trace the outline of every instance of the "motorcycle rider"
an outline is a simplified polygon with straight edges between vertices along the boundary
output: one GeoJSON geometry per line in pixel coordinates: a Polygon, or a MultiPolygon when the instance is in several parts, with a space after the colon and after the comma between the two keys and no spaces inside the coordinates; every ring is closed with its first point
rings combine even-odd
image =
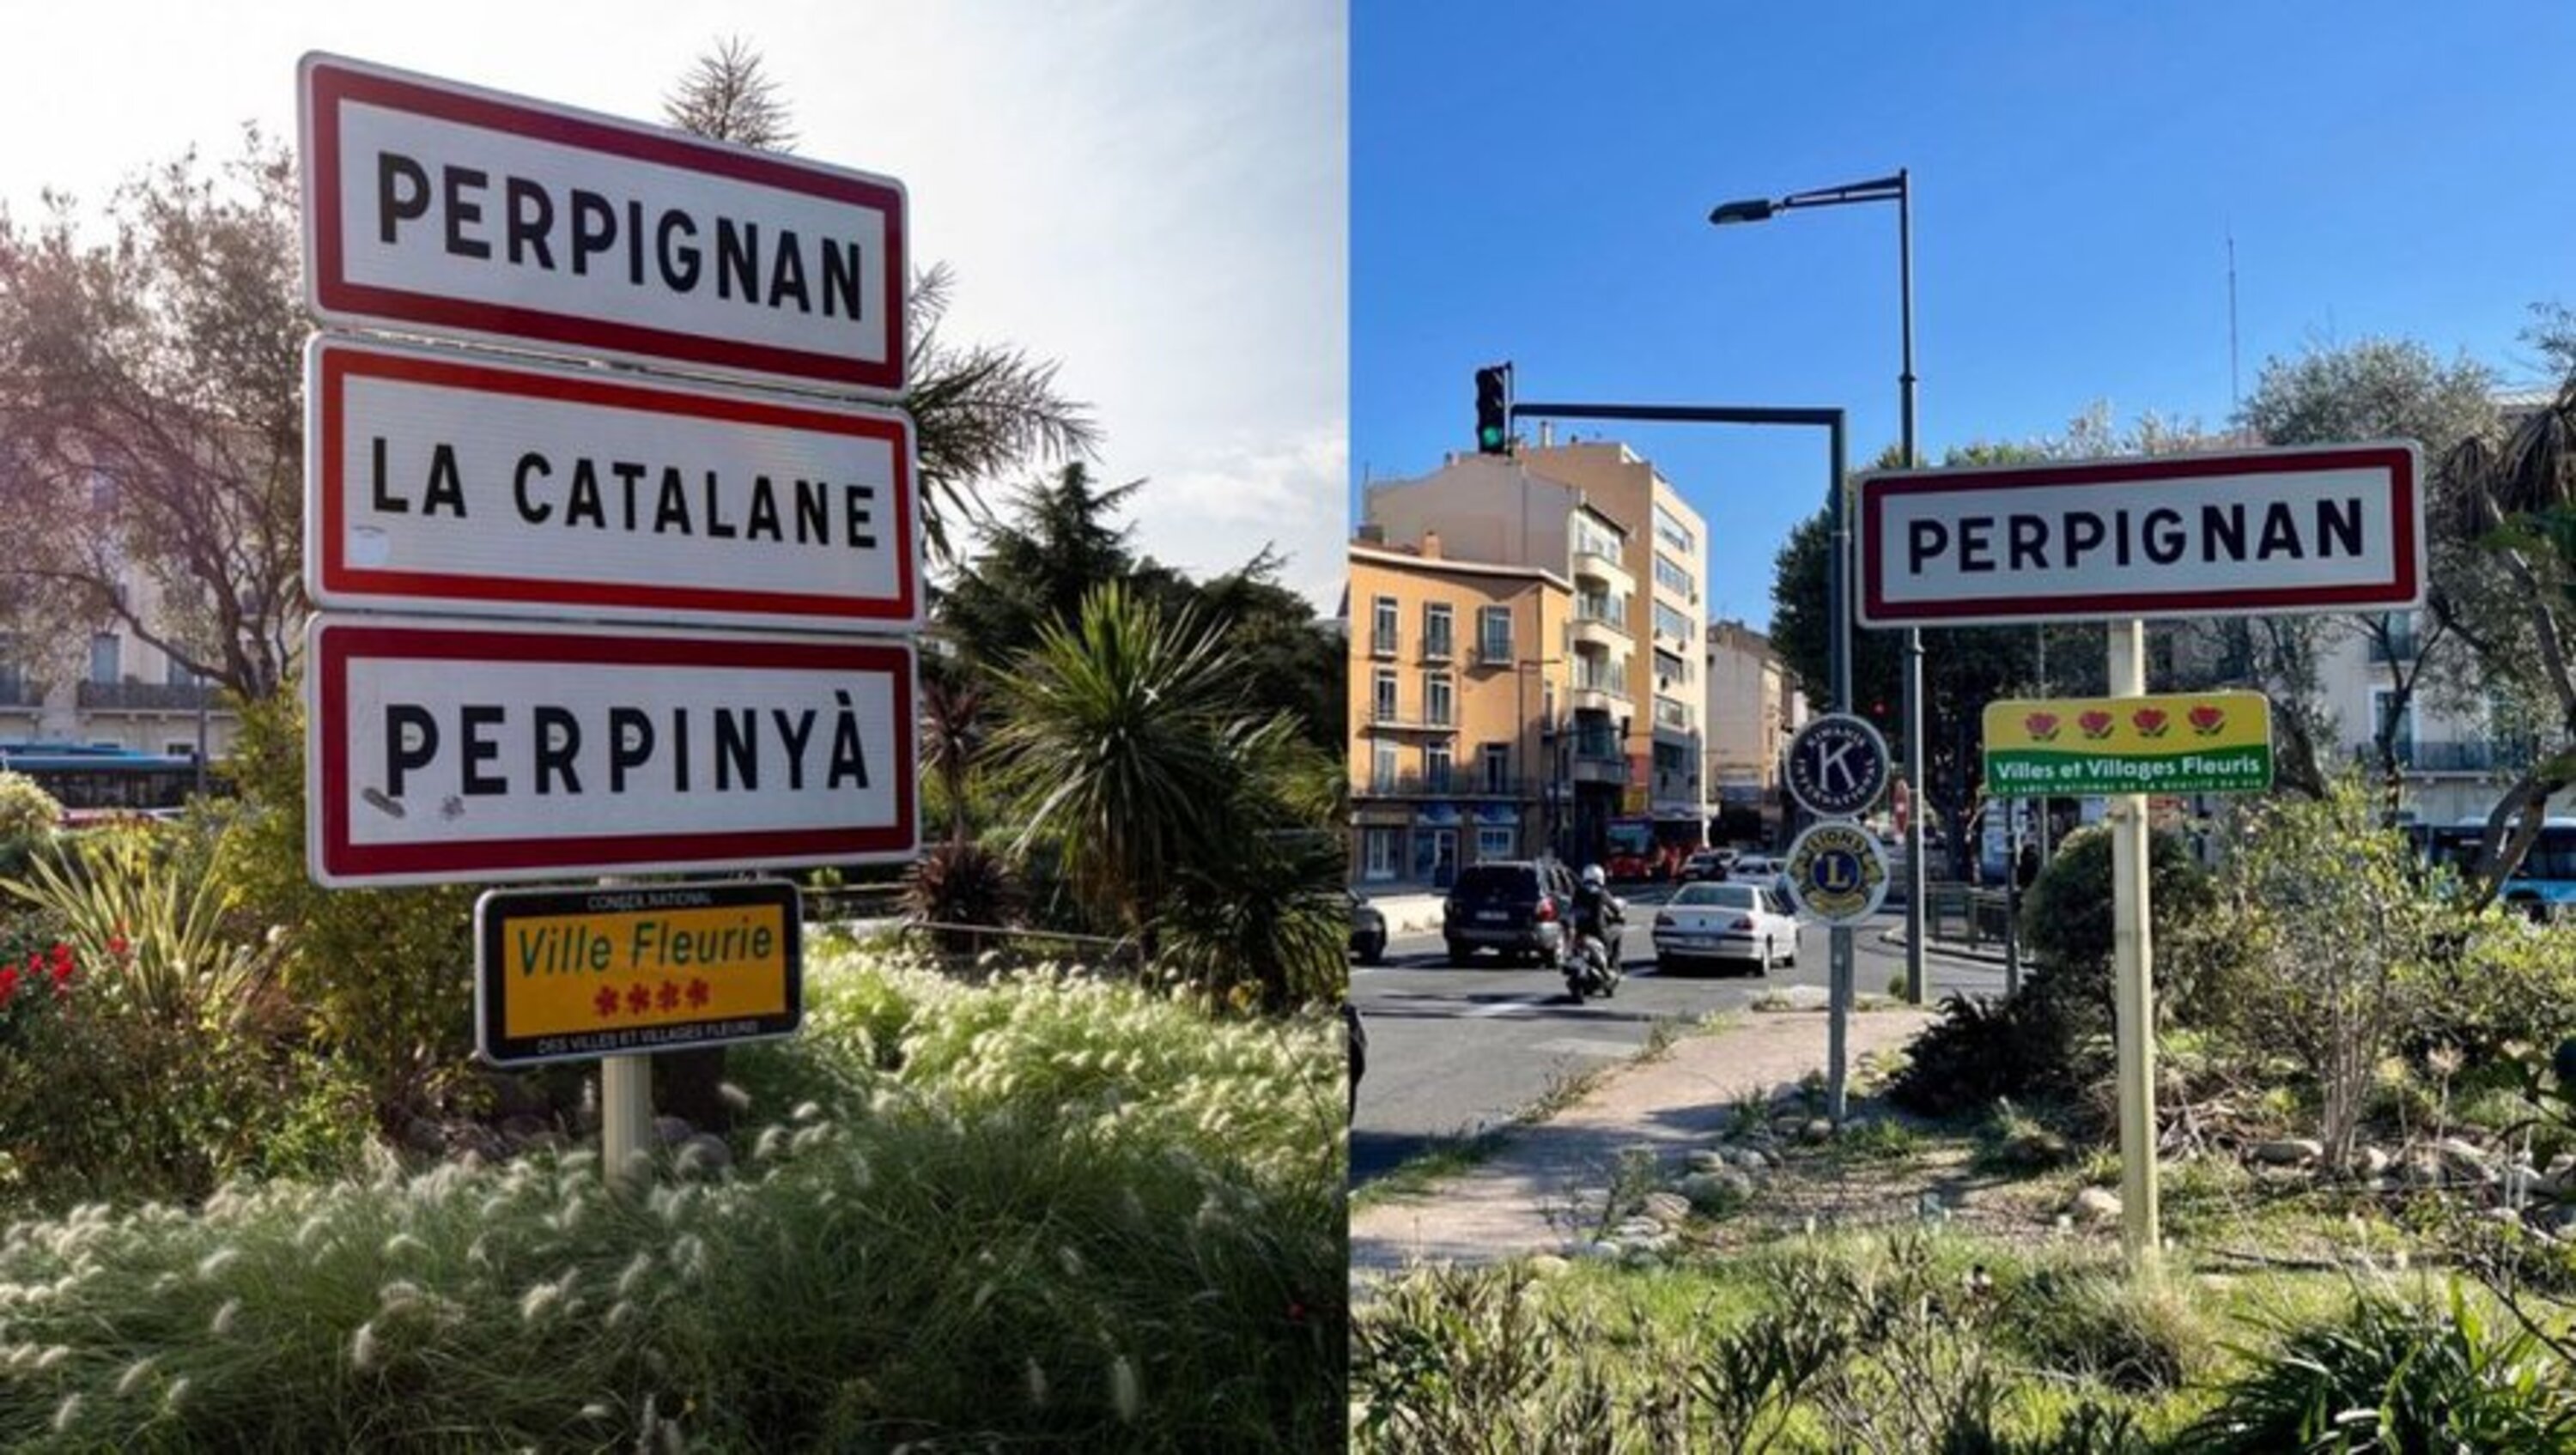
{"type": "Polygon", "coordinates": [[[1585,866],[1572,906],[1571,921],[1575,942],[1572,954],[1582,958],[1597,944],[1599,958],[1585,972],[1605,994],[1617,980],[1616,930],[1622,920],[1624,906],[1608,891],[1605,871],[1598,863],[1585,866]]]}

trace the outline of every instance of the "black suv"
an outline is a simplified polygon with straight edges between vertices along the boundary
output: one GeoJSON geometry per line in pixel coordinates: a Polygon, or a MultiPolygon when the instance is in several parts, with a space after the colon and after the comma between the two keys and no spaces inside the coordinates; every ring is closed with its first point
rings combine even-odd
{"type": "Polygon", "coordinates": [[[1467,867],[1459,876],[1444,902],[1444,935],[1451,964],[1465,964],[1478,949],[1494,949],[1508,961],[1530,959],[1552,968],[1560,963],[1565,948],[1576,885],[1570,871],[1556,861],[1487,861],[1467,867]]]}

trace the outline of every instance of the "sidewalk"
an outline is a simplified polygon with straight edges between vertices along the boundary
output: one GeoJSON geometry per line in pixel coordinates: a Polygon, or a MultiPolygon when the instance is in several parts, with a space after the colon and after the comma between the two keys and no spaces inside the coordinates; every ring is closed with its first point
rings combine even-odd
{"type": "MultiPolygon", "coordinates": [[[[1639,1148],[1668,1163],[1713,1140],[1733,1121],[1735,1102],[1748,1095],[1773,1096],[1826,1066],[1828,1021],[1822,1009],[1746,1013],[1723,1030],[1684,1036],[1662,1058],[1617,1067],[1569,1109],[1542,1124],[1507,1129],[1492,1157],[1415,1197],[1374,1200],[1352,1212],[1349,1256],[1354,1275],[1380,1275],[1416,1261],[1475,1263],[1530,1253],[1562,1253],[1576,1238],[1578,1219],[1596,1210],[1626,1151],[1639,1148]]],[[[1855,1067],[1863,1054],[1901,1047],[1935,1017],[1933,1011],[1899,1007],[1857,1013],[1851,1018],[1849,1053],[1855,1067]]]]}

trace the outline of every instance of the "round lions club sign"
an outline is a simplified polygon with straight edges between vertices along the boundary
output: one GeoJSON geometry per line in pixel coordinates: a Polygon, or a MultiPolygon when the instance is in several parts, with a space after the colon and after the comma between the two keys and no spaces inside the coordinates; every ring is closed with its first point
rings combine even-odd
{"type": "Polygon", "coordinates": [[[1825,821],[1808,827],[1792,844],[1784,868],[1793,899],[1802,911],[1828,924],[1848,924],[1863,920],[1878,910],[1886,896],[1890,868],[1876,836],[1855,824],[1825,821]]]}

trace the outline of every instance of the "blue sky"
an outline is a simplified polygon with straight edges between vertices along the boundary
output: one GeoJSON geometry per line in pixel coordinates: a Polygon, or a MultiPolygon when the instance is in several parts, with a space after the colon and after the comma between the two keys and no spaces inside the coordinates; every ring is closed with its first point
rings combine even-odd
{"type": "MultiPolygon", "coordinates": [[[[2223,428],[2230,413],[2227,237],[2237,249],[2239,379],[2249,393],[2266,358],[2372,335],[2404,336],[2538,383],[2539,360],[2519,339],[2534,300],[2576,301],[2576,191],[2561,184],[2567,72],[2576,8],[2552,4],[1840,5],[1360,3],[1351,8],[1351,477],[1354,514],[1362,478],[1419,475],[1472,444],[1472,370],[1510,358],[1522,399],[1846,406],[1856,469],[1898,438],[1897,216],[1893,203],[1809,210],[1721,230],[1704,221],[1713,204],[1912,171],[1920,447],[2051,434],[2099,399],[2124,422],[2147,410],[2223,428]]],[[[1793,522],[1822,503],[1827,469],[1822,432],[1636,426],[1621,429],[1710,519],[1712,613],[1767,622],[1771,559],[1793,522]]]]}

